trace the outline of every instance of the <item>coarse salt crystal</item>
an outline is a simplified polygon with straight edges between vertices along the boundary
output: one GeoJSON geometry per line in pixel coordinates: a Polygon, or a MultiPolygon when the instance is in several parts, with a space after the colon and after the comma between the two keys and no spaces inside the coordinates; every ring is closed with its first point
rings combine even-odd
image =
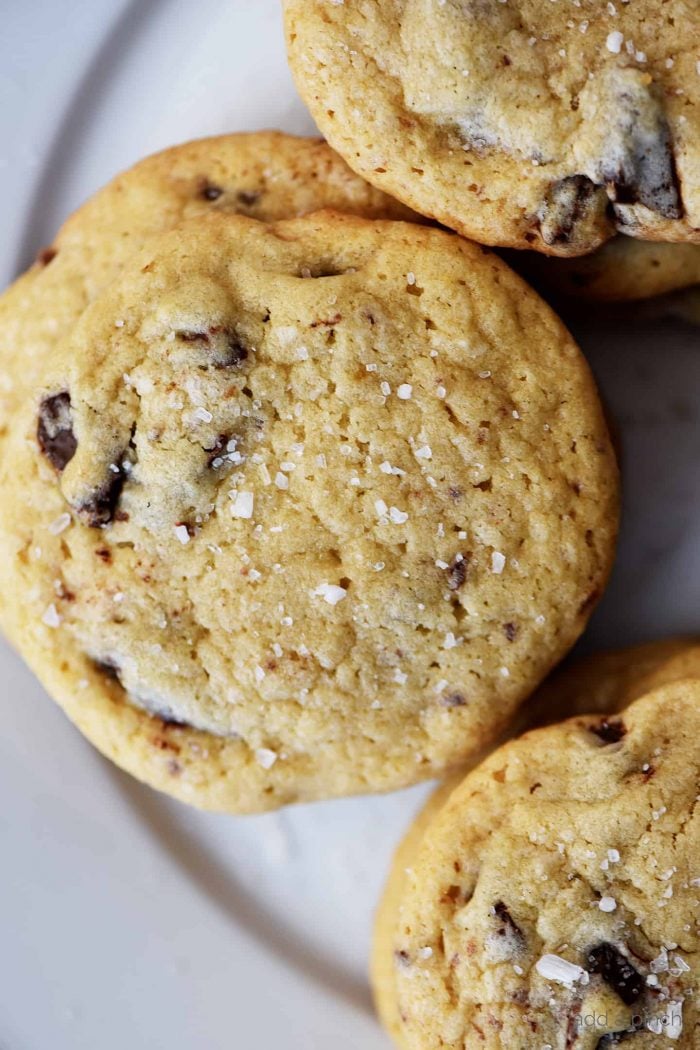
{"type": "Polygon", "coordinates": [[[189,530],[185,524],[179,524],[174,527],[174,532],[176,537],[182,545],[188,544],[190,540],[189,530]]]}
{"type": "Polygon", "coordinates": [[[381,499],[377,499],[374,504],[376,512],[378,516],[382,517],[386,515],[388,511],[388,507],[386,503],[381,499]]]}
{"type": "Polygon", "coordinates": [[[380,385],[380,389],[382,394],[387,398],[391,393],[391,388],[389,383],[383,380],[380,385]]]}
{"type": "Polygon", "coordinates": [[[288,489],[289,485],[289,480],[286,475],[281,472],[277,472],[275,479],[275,484],[279,489],[284,490],[288,489]]]}
{"type": "Polygon", "coordinates": [[[615,911],[617,907],[617,903],[615,899],[609,896],[603,896],[598,903],[599,909],[603,912],[609,913],[615,911]]]}
{"type": "Polygon", "coordinates": [[[506,562],[505,556],[501,552],[493,551],[491,558],[491,571],[495,574],[500,574],[503,572],[506,562]]]}
{"type": "Polygon", "coordinates": [[[406,400],[410,399],[412,395],[413,388],[411,384],[405,383],[400,385],[397,389],[397,395],[399,399],[406,400]]]}
{"type": "Polygon", "coordinates": [[[61,533],[70,526],[72,520],[69,513],[65,512],[57,518],[48,526],[48,531],[55,536],[61,533]]]}
{"type": "Polygon", "coordinates": [[[235,518],[251,519],[253,513],[254,499],[254,493],[249,491],[239,491],[234,494],[230,510],[231,516],[235,518]]]}
{"type": "Polygon", "coordinates": [[[438,398],[443,399],[446,397],[446,388],[441,385],[437,387],[436,393],[438,398]]]}
{"type": "Polygon", "coordinates": [[[403,672],[397,668],[394,672],[394,681],[399,684],[404,684],[407,680],[407,674],[403,672]]]}
{"type": "Polygon", "coordinates": [[[546,979],[571,987],[577,982],[581,980],[586,972],[583,968],[564,959],[554,954],[545,954],[536,962],[535,967],[538,973],[546,979]]]}
{"type": "Polygon", "coordinates": [[[47,626],[51,628],[58,628],[61,623],[61,618],[54,604],[52,602],[45,611],[42,617],[42,622],[47,626]]]}
{"type": "Polygon", "coordinates": [[[392,506],[389,511],[390,520],[395,524],[404,524],[408,519],[408,513],[404,512],[393,506],[392,506]]]}
{"type": "Polygon", "coordinates": [[[429,445],[425,445],[415,451],[416,458],[428,460],[432,459],[432,450],[429,445]]]}
{"type": "Polygon", "coordinates": [[[431,958],[433,954],[433,950],[430,946],[426,946],[420,948],[417,953],[419,958],[423,960],[426,960],[431,958]]]}
{"type": "Polygon", "coordinates": [[[615,54],[619,54],[621,50],[624,39],[623,34],[618,30],[609,33],[606,40],[606,47],[608,51],[615,54]]]}
{"type": "Polygon", "coordinates": [[[346,597],[347,593],[346,589],[337,585],[331,584],[324,582],[319,585],[314,592],[314,596],[322,597],[329,604],[334,606],[346,597]]]}
{"type": "Polygon", "coordinates": [[[267,748],[260,748],[255,751],[255,756],[258,763],[263,769],[268,770],[274,765],[278,758],[277,752],[267,748]]]}
{"type": "Polygon", "coordinates": [[[212,413],[202,406],[198,406],[194,411],[193,416],[196,420],[201,421],[207,423],[212,421],[213,417],[212,413]]]}

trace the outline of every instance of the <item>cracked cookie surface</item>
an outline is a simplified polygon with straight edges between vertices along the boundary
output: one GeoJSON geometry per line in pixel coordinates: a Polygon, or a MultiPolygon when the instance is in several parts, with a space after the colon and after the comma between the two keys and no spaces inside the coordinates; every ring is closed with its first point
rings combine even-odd
{"type": "Polygon", "coordinates": [[[192,222],[152,243],[121,282],[84,312],[17,424],[3,461],[0,572],[15,601],[7,629],[30,664],[87,735],[121,764],[153,784],[203,805],[238,810],[269,808],[293,800],[393,788],[432,776],[488,744],[581,631],[608,577],[616,529],[618,475],[595,388],[580,351],[552,312],[493,254],[440,230],[320,213],[271,226],[224,214],[192,222]]]}
{"type": "Polygon", "coordinates": [[[482,243],[537,250],[551,255],[581,255],[593,250],[620,230],[644,240],[700,242],[700,89],[695,42],[700,32],[698,5],[676,0],[659,5],[581,0],[580,4],[511,0],[285,0],[288,52],[297,84],[321,130],[356,171],[419,211],[482,243]]]}
{"type": "Polygon", "coordinates": [[[408,1048],[468,1047],[569,1050],[601,1050],[623,1044],[642,1048],[696,1047],[700,1022],[697,1005],[699,950],[700,823],[696,812],[700,762],[700,682],[686,678],[656,689],[619,714],[614,723],[598,715],[584,716],[531,732],[497,750],[456,788],[448,784],[436,793],[401,845],[377,919],[372,979],[382,1019],[400,1046],[408,1048]]]}
{"type": "Polygon", "coordinates": [[[0,296],[0,440],[4,434],[13,411],[25,395],[34,389],[59,339],[68,332],[83,311],[117,276],[127,261],[149,237],[168,231],[183,220],[204,217],[214,212],[241,213],[263,221],[291,218],[326,206],[370,218],[412,219],[408,209],[360,179],[323,140],[266,131],[212,137],[185,143],[143,159],[102,188],[67,220],[51,245],[40,252],[35,265],[0,296]]]}

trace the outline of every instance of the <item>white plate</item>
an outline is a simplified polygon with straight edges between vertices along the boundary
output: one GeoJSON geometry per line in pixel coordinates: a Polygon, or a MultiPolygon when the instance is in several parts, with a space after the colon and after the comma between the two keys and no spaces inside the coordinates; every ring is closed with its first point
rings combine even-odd
{"type": "MultiPolygon", "coordinates": [[[[109,766],[80,738],[12,654],[0,649],[0,795],[3,799],[0,851],[0,1050],[194,1050],[317,1050],[386,1050],[388,1043],[372,1017],[366,974],[371,915],[393,845],[427,789],[419,788],[393,796],[298,807],[260,818],[237,819],[194,813],[140,786],[109,766]]],[[[63,217],[92,190],[144,154],[190,137],[223,131],[275,127],[303,133],[314,128],[293,89],[284,58],[277,0],[32,0],[2,0],[0,81],[0,279],[9,280],[50,238],[63,217]]],[[[584,644],[610,646],[697,628],[700,423],[697,400],[700,372],[697,331],[671,324],[603,328],[592,320],[577,331],[623,431],[627,512],[616,574],[584,644]]]]}

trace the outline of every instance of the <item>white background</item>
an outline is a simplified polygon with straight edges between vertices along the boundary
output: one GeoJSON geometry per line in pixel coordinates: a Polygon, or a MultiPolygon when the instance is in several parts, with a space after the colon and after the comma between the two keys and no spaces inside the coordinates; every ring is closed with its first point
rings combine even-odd
{"type": "MultiPolygon", "coordinates": [[[[0,1050],[219,1050],[386,1050],[388,1043],[373,1019],[365,974],[372,911],[393,846],[426,789],[420,788],[389,797],[310,805],[255,819],[200,815],[154,794],[107,765],[76,733],[12,654],[3,646],[0,662],[0,1050]]],[[[270,127],[306,133],[314,129],[293,88],[285,63],[278,3],[268,0],[0,0],[0,282],[7,283],[50,240],[62,217],[117,171],[157,148],[209,133],[270,127]]],[[[612,584],[582,645],[608,647],[696,628],[700,578],[698,468],[700,456],[698,332],[674,323],[603,323],[592,317],[574,326],[622,431],[626,493],[621,552],[612,584]]]]}

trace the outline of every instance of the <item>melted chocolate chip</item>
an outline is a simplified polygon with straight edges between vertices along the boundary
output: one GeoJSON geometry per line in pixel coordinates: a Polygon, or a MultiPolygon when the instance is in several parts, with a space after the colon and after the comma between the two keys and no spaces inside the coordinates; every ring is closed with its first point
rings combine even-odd
{"type": "Polygon", "coordinates": [[[602,942],[589,951],[588,958],[588,972],[600,974],[604,982],[615,991],[618,996],[626,1005],[630,1006],[638,1000],[644,990],[645,984],[644,979],[631,964],[627,958],[613,945],[607,942],[602,942]]]}
{"type": "Polygon", "coordinates": [[[237,201],[244,207],[253,207],[261,198],[261,191],[252,191],[242,190],[237,192],[237,201]]]}
{"type": "Polygon", "coordinates": [[[55,469],[61,473],[75,454],[78,444],[72,426],[71,403],[70,394],[65,390],[42,399],[40,404],[37,428],[37,438],[40,449],[55,469]]]}
{"type": "Polygon", "coordinates": [[[509,642],[513,642],[517,636],[518,630],[517,625],[512,622],[508,622],[503,625],[504,634],[509,642]]]}
{"type": "Polygon", "coordinates": [[[95,528],[103,526],[112,521],[124,484],[126,476],[120,465],[117,472],[111,472],[107,481],[92,493],[90,497],[76,507],[77,512],[87,525],[95,528]]]}
{"type": "Polygon", "coordinates": [[[113,658],[108,657],[104,658],[91,658],[92,665],[102,674],[109,679],[121,684],[120,673],[120,668],[117,663],[113,658]]]}
{"type": "Polygon", "coordinates": [[[649,126],[652,121],[651,106],[647,107],[646,120],[639,123],[639,100],[630,95],[623,96],[626,109],[625,120],[621,127],[627,147],[625,153],[615,164],[602,167],[601,174],[608,187],[611,198],[616,204],[641,204],[666,218],[679,219],[683,213],[669,128],[662,109],[658,108],[653,116],[653,127],[649,126]]]}
{"type": "Polygon", "coordinates": [[[204,199],[211,202],[218,200],[224,192],[222,188],[216,185],[211,183],[206,179],[201,179],[199,185],[199,195],[204,199]]]}
{"type": "Polygon", "coordinates": [[[610,1050],[610,1048],[618,1046],[629,1039],[637,1032],[644,1028],[644,1020],[640,1017],[633,1017],[630,1022],[630,1027],[624,1030],[607,1033],[600,1038],[596,1044],[595,1050],[610,1050]]]}
{"type": "Polygon", "coordinates": [[[37,263],[43,266],[48,266],[58,254],[58,250],[52,246],[47,246],[40,250],[37,256],[37,263]]]}
{"type": "Polygon", "coordinates": [[[465,697],[459,692],[453,692],[440,697],[439,705],[448,708],[452,708],[465,706],[467,702],[465,697]]]}
{"type": "Polygon", "coordinates": [[[502,925],[498,932],[505,936],[507,933],[516,939],[523,947],[525,943],[525,938],[521,929],[513,919],[507,906],[503,901],[497,901],[493,908],[494,914],[500,921],[502,925]]]}
{"type": "Polygon", "coordinates": [[[455,591],[459,589],[465,582],[467,575],[467,562],[463,555],[457,555],[453,560],[447,570],[447,580],[449,589],[455,591]]]}
{"type": "Polygon", "coordinates": [[[223,354],[218,356],[214,363],[217,368],[240,368],[245,360],[248,358],[248,350],[235,336],[231,336],[228,340],[227,346],[223,354]]]}
{"type": "Polygon", "coordinates": [[[578,226],[589,217],[600,189],[586,175],[576,174],[562,179],[552,184],[538,216],[541,235],[544,242],[549,245],[565,244],[573,240],[578,226]]]}
{"type": "Polygon", "coordinates": [[[617,743],[625,736],[627,731],[624,723],[620,720],[612,720],[604,719],[596,726],[590,726],[589,731],[596,735],[606,744],[612,744],[617,743]]]}

